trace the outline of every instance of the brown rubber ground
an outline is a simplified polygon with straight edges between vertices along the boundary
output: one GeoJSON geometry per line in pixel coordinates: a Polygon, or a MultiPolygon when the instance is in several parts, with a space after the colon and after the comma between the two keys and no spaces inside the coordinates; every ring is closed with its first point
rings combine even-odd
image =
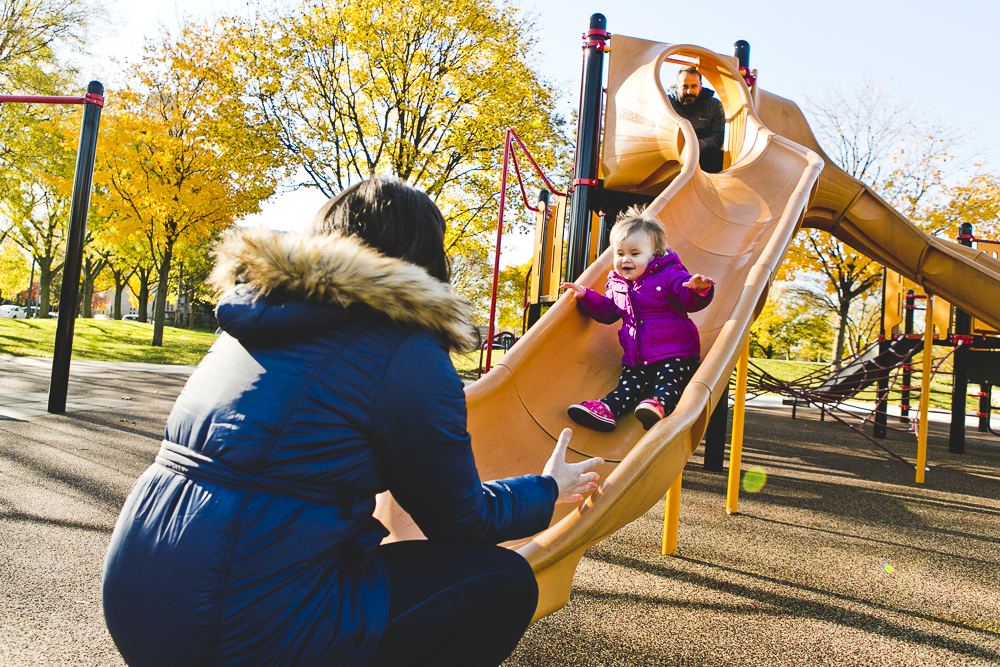
{"type": "MultiPolygon", "coordinates": [[[[742,469],[764,468],[767,482],[756,494],[741,489],[738,515],[725,515],[726,473],[704,472],[700,448],[684,471],[677,557],[660,556],[663,502],[606,541],[590,548],[578,568],[569,605],[533,625],[505,666],[640,666],[651,665],[779,667],[827,665],[1000,665],[1000,438],[968,429],[965,456],[948,454],[948,425],[931,423],[926,484],[914,484],[914,471],[837,423],[819,422],[817,410],[801,410],[793,421],[789,409],[748,409],[742,469]]],[[[887,445],[909,461],[916,456],[916,437],[907,433],[890,433],[887,445]]]]}
{"type": "MultiPolygon", "coordinates": [[[[912,471],[838,424],[817,422],[817,412],[799,409],[800,419],[790,420],[790,409],[748,409],[743,470],[762,466],[768,479],[759,493],[741,492],[739,516],[724,514],[726,474],[704,472],[699,449],[684,473],[678,557],[660,556],[663,503],[590,551],[580,564],[569,605],[534,625],[506,664],[510,667],[643,665],[768,666],[857,665],[998,665],[1000,655],[1000,438],[968,431],[965,456],[947,454],[947,425],[932,423],[927,484],[917,487],[912,471]]],[[[127,406],[0,423],[0,666],[123,665],[105,629],[100,608],[100,569],[116,516],[132,483],[155,456],[168,410],[187,377],[126,370],[73,372],[69,395],[120,400],[127,406]]],[[[48,372],[0,359],[4,391],[46,391],[48,372]]],[[[915,455],[915,436],[894,433],[889,445],[909,460],[915,455]]]]}

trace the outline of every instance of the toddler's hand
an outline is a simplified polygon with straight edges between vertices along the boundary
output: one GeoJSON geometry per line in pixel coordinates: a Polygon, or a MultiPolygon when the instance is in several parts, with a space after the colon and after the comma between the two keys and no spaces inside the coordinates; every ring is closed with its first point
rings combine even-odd
{"type": "Polygon", "coordinates": [[[704,292],[711,288],[715,283],[714,279],[699,274],[695,274],[687,281],[681,285],[697,292],[704,292]]]}
{"type": "Polygon", "coordinates": [[[560,282],[560,288],[572,290],[575,298],[583,297],[586,293],[586,288],[571,282],[560,282]]]}

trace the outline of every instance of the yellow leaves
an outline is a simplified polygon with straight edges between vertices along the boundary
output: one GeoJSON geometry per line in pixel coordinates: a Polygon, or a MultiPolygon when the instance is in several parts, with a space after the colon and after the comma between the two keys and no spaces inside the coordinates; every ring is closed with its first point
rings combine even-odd
{"type": "Polygon", "coordinates": [[[530,146],[553,127],[548,113],[555,96],[521,60],[530,39],[510,40],[509,34],[532,34],[514,11],[499,11],[496,5],[467,0],[359,0],[308,5],[260,24],[242,25],[230,22],[229,52],[251,76],[261,118],[277,124],[284,146],[324,192],[331,194],[372,172],[396,174],[436,195],[449,188],[466,188],[468,174],[493,167],[504,127],[528,125],[524,136],[530,146]]]}
{"type": "Polygon", "coordinates": [[[217,29],[208,25],[188,24],[178,40],[149,46],[144,60],[131,69],[128,89],[109,92],[102,125],[95,178],[103,193],[96,203],[101,214],[114,220],[108,231],[109,241],[120,243],[143,238],[157,254],[179,241],[198,242],[233,224],[238,218],[259,210],[259,201],[271,195],[275,186],[277,161],[266,154],[266,142],[259,142],[238,119],[241,103],[232,96],[232,83],[224,77],[232,69],[223,50],[218,48],[217,29]]]}

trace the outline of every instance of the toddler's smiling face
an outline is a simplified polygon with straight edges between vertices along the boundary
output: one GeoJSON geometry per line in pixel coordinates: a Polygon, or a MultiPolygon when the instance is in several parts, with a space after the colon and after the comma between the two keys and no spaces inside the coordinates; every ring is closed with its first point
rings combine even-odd
{"type": "Polygon", "coordinates": [[[614,270],[620,276],[632,282],[641,277],[652,260],[657,249],[653,247],[653,242],[647,233],[632,233],[615,246],[614,270]]]}

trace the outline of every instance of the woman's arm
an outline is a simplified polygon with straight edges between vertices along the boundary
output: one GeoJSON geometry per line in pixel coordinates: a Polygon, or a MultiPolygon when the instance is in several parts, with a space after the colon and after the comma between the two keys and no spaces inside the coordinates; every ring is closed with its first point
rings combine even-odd
{"type": "Polygon", "coordinates": [[[378,388],[372,414],[373,442],[389,489],[400,506],[410,514],[428,538],[453,542],[494,544],[535,534],[548,526],[560,492],[560,474],[566,497],[595,488],[593,474],[581,469],[575,477],[566,473],[565,466],[550,471],[554,476],[528,475],[483,483],[479,479],[466,426],[466,407],[463,386],[445,350],[428,334],[422,332],[409,335],[395,351],[378,388]]]}

